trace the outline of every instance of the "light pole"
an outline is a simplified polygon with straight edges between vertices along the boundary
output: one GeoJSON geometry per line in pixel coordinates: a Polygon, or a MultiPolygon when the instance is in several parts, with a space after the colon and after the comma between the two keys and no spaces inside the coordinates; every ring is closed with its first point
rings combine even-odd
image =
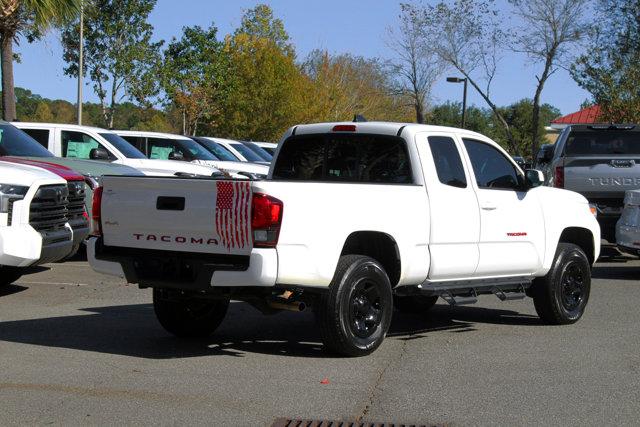
{"type": "Polygon", "coordinates": [[[80,8],[80,19],[79,42],[79,49],[78,72],[77,102],[77,121],[78,125],[82,125],[82,106],[83,96],[82,92],[83,76],[83,20],[84,10],[83,3],[81,3],[80,8]]]}
{"type": "Polygon", "coordinates": [[[462,120],[461,127],[464,129],[466,126],[466,110],[467,88],[467,78],[452,77],[448,77],[447,76],[446,81],[452,83],[459,83],[464,82],[463,97],[462,116],[462,120]]]}

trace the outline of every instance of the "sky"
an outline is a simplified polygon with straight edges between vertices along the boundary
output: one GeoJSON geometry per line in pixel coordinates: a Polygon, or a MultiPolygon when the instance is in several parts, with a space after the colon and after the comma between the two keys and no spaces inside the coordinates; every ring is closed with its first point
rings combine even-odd
{"type": "MultiPolygon", "coordinates": [[[[398,0],[262,0],[273,9],[276,17],[282,19],[301,59],[314,49],[325,49],[332,53],[349,53],[366,57],[393,58],[393,52],[385,43],[387,29],[399,23],[400,6],[398,0]]],[[[155,29],[154,38],[168,40],[175,36],[179,37],[184,26],[199,25],[207,28],[212,22],[218,27],[220,36],[233,32],[239,25],[243,12],[262,2],[243,0],[159,0],[149,19],[155,29]]],[[[16,86],[24,87],[46,98],[63,99],[75,102],[77,82],[63,74],[64,64],[59,36],[56,32],[50,32],[44,40],[29,45],[25,40],[15,50],[22,55],[21,63],[15,65],[14,76],[16,86]]],[[[500,64],[492,89],[492,97],[497,105],[506,105],[526,97],[532,98],[535,90],[535,74],[540,72],[540,64],[530,64],[521,54],[507,53],[500,64]]],[[[577,85],[566,71],[560,70],[549,79],[542,96],[542,102],[556,106],[564,115],[578,110],[580,105],[590,95],[577,85]]],[[[462,100],[462,85],[445,82],[446,76],[457,76],[454,71],[448,70],[434,86],[432,103],[462,100]]],[[[473,89],[469,86],[468,103],[483,107],[485,103],[473,89]]],[[[84,87],[85,101],[98,101],[90,86],[84,87]]]]}

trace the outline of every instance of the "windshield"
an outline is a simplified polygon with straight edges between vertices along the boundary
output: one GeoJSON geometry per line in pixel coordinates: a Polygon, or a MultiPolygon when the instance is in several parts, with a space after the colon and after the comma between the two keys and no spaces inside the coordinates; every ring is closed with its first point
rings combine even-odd
{"type": "Polygon", "coordinates": [[[265,161],[271,162],[270,161],[272,160],[273,156],[268,152],[258,145],[252,142],[244,142],[244,144],[260,157],[265,161]]]}
{"type": "Polygon", "coordinates": [[[265,160],[259,156],[248,147],[241,143],[231,143],[230,145],[240,153],[247,161],[252,162],[264,162],[265,160]]]}
{"type": "Polygon", "coordinates": [[[214,154],[218,159],[225,161],[234,161],[236,162],[240,160],[227,150],[213,141],[208,139],[202,138],[198,138],[198,142],[204,146],[208,150],[214,154]]]}
{"type": "Polygon", "coordinates": [[[43,147],[35,140],[24,132],[9,124],[0,124],[0,155],[4,156],[33,157],[54,157],[54,155],[43,147]]]}
{"type": "Polygon", "coordinates": [[[104,138],[110,143],[121,153],[127,158],[134,159],[146,159],[145,155],[127,141],[118,135],[114,133],[103,133],[99,134],[104,138]]]}
{"type": "Polygon", "coordinates": [[[570,133],[565,146],[565,153],[568,155],[582,155],[586,156],[593,155],[636,155],[640,154],[640,132],[603,130],[601,131],[578,131],[570,133]]]}
{"type": "Polygon", "coordinates": [[[201,160],[220,160],[207,150],[200,145],[194,141],[189,139],[174,140],[178,144],[185,150],[187,150],[190,154],[190,159],[201,160]]]}

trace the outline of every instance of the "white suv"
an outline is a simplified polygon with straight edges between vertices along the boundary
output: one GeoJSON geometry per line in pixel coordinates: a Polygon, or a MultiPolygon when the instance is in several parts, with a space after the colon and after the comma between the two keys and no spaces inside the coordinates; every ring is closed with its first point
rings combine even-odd
{"type": "Polygon", "coordinates": [[[210,166],[174,162],[166,160],[151,160],[125,140],[112,131],[94,127],[62,124],[15,122],[14,125],[28,134],[55,155],[61,157],[85,159],[111,162],[125,165],[136,168],[146,175],[161,176],[168,176],[180,174],[211,176],[219,171],[210,166]]]}
{"type": "Polygon", "coordinates": [[[149,158],[154,159],[174,160],[209,166],[231,173],[241,173],[248,174],[260,179],[266,178],[269,168],[263,165],[237,161],[223,161],[191,138],[180,135],[165,133],[143,131],[121,130],[115,130],[114,132],[130,143],[149,158]]]}

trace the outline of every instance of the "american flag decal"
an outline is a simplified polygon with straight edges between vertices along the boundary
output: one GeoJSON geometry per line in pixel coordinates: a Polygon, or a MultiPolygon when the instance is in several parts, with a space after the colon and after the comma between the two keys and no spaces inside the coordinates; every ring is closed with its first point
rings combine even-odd
{"type": "Polygon", "coordinates": [[[232,248],[243,248],[249,243],[250,235],[249,213],[250,193],[250,182],[234,182],[216,181],[217,189],[216,212],[216,230],[222,244],[228,251],[232,248]]]}

